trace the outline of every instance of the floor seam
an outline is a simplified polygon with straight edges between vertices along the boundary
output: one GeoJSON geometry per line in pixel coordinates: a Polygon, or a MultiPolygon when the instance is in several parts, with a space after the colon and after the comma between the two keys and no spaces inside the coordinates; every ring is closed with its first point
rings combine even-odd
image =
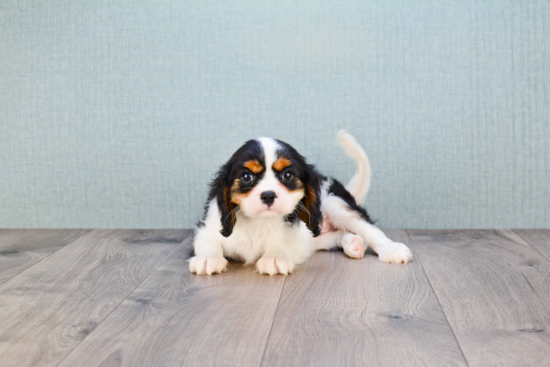
{"type": "Polygon", "coordinates": [[[539,254],[548,261],[550,261],[550,259],[547,257],[536,248],[524,237],[519,233],[512,229],[510,229],[511,232],[515,234],[523,241],[532,249],[537,253],[539,254]]]}
{"type": "Polygon", "coordinates": [[[273,328],[275,320],[279,310],[279,306],[281,301],[283,292],[285,287],[288,276],[285,276],[277,304],[273,318],[272,322],[263,352],[261,357],[259,366],[261,367],[262,366],[269,342],[273,328]]]}
{"type": "MultiPolygon", "coordinates": [[[[418,261],[423,273],[426,278],[439,306],[442,313],[455,340],[463,358],[467,366],[470,366],[468,361],[459,342],[453,329],[443,308],[435,290],[420,260],[420,256],[415,253],[413,261],[418,261]]],[[[407,230],[402,230],[404,234],[409,246],[410,246],[412,242],[410,238],[409,234],[407,230]]]]}
{"type": "MultiPolygon", "coordinates": [[[[58,366],[74,352],[82,342],[95,332],[100,325],[130,296],[135,290],[149,279],[152,274],[160,267],[165,263],[161,263],[155,267],[143,280],[116,305],[97,325],[92,332],[91,332],[84,338],[64,357],[58,362],[56,366],[58,366]]],[[[192,232],[188,237],[183,240],[175,249],[165,256],[165,260],[167,259],[175,252],[181,247],[184,246],[194,238],[192,232]]]]}
{"type": "Polygon", "coordinates": [[[7,282],[29,270],[48,258],[53,255],[66,248],[80,239],[85,236],[93,232],[95,230],[91,230],[90,232],[84,233],[80,236],[76,238],[72,241],[51,253],[25,269],[9,278],[4,280],[5,281],[0,282],[0,285],[4,284],[7,282]]]}

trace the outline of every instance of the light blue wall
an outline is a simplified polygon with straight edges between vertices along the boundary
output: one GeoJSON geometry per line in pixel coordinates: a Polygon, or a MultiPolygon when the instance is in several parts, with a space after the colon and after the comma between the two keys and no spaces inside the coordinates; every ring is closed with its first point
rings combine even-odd
{"type": "Polygon", "coordinates": [[[550,2],[546,0],[380,1],[98,1],[5,1],[0,1],[0,227],[191,227],[201,215],[208,182],[216,170],[244,140],[258,136],[274,136],[294,145],[324,172],[347,182],[354,166],[332,142],[338,128],[348,128],[364,146],[372,162],[374,177],[366,206],[385,228],[550,227],[550,2]]]}

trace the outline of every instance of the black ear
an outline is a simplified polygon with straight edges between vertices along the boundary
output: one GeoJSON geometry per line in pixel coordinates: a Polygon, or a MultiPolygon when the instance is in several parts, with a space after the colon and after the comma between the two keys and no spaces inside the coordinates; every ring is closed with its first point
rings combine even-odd
{"type": "Polygon", "coordinates": [[[215,198],[219,209],[222,228],[220,232],[224,237],[229,237],[231,234],[236,221],[236,217],[235,213],[237,205],[231,201],[231,184],[229,178],[231,171],[231,165],[229,162],[223,166],[222,166],[211,185],[211,189],[209,197],[209,201],[215,198]]]}
{"type": "Polygon", "coordinates": [[[299,217],[313,233],[313,237],[316,237],[320,235],[320,229],[322,222],[322,214],[320,208],[320,179],[319,174],[315,171],[314,167],[308,165],[306,172],[306,176],[304,184],[304,196],[301,201],[301,205],[298,206],[298,215],[299,217]]]}

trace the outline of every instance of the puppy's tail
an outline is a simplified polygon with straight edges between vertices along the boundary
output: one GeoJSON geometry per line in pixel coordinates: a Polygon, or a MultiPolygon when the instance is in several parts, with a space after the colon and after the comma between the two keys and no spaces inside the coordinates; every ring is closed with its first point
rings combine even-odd
{"type": "Polygon", "coordinates": [[[362,147],[357,142],[353,136],[344,130],[342,130],[337,133],[336,142],[346,151],[347,155],[355,161],[356,167],[356,172],[350,181],[346,186],[346,188],[356,200],[357,204],[361,205],[363,204],[370,187],[371,179],[371,166],[368,158],[362,147]]]}

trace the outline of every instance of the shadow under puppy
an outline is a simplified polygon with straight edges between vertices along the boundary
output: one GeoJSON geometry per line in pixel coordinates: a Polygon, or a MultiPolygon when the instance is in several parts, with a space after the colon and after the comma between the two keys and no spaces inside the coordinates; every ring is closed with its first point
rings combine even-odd
{"type": "Polygon", "coordinates": [[[339,131],[337,141],[356,162],[356,173],[346,187],[336,180],[322,175],[289,144],[270,138],[260,138],[248,141],[236,151],[226,164],[222,166],[212,184],[205,210],[205,216],[195,230],[194,248],[195,256],[190,259],[190,272],[198,274],[212,274],[227,271],[228,262],[225,257],[233,258],[248,264],[256,263],[257,270],[263,274],[290,274],[297,264],[304,262],[314,251],[340,247],[350,258],[362,258],[368,245],[377,253],[381,261],[396,263],[408,263],[412,258],[412,253],[406,245],[392,241],[375,225],[361,205],[370,187],[371,167],[366,154],[353,137],[344,131],[339,131]]]}

